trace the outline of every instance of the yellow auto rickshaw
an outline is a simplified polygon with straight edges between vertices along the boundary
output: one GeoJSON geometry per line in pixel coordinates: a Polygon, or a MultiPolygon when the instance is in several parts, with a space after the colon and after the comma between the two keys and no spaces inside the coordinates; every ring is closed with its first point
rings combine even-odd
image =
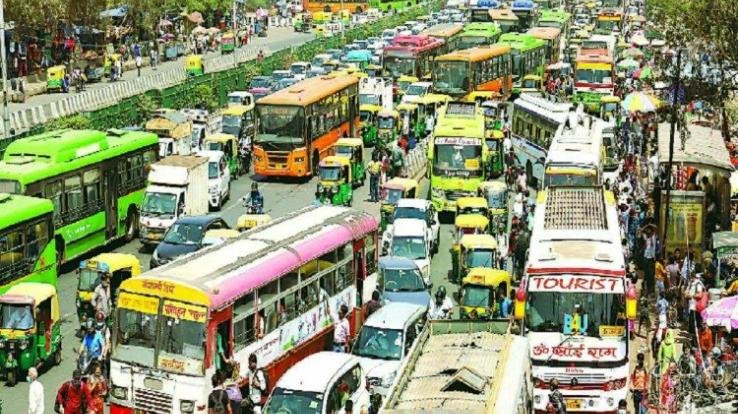
{"type": "Polygon", "coordinates": [[[470,269],[468,273],[462,280],[462,285],[460,291],[460,319],[505,319],[509,318],[513,310],[511,301],[506,311],[504,315],[501,307],[503,298],[510,298],[511,284],[511,278],[509,272],[502,270],[483,267],[475,267],[470,269]]]}
{"type": "Polygon", "coordinates": [[[618,97],[613,95],[607,95],[600,98],[600,118],[606,121],[614,120],[619,124],[619,116],[621,112],[620,104],[622,100],[618,97]]]}
{"type": "Polygon", "coordinates": [[[456,214],[457,216],[469,214],[477,214],[485,216],[487,215],[487,209],[488,207],[486,199],[482,197],[459,197],[456,202],[456,214]]]}
{"type": "Polygon", "coordinates": [[[322,204],[342,205],[351,206],[353,199],[353,190],[350,160],[346,157],[330,155],[324,158],[320,161],[319,168],[319,181],[316,188],[316,199],[322,204]]]}
{"type": "Polygon", "coordinates": [[[543,91],[543,80],[542,76],[529,74],[524,76],[520,84],[519,93],[538,93],[543,91]]]}
{"type": "Polygon", "coordinates": [[[363,141],[358,138],[340,138],[334,146],[334,151],[336,156],[344,157],[349,160],[351,167],[352,180],[354,187],[363,186],[366,178],[366,168],[363,157],[364,149],[363,141]]]}
{"type": "Polygon", "coordinates": [[[378,142],[380,142],[384,145],[392,143],[397,139],[400,132],[400,115],[398,111],[394,110],[382,110],[377,115],[377,130],[378,142]]]}
{"type": "Polygon", "coordinates": [[[202,247],[223,244],[226,240],[238,237],[240,233],[238,230],[232,229],[228,229],[224,228],[222,229],[215,229],[207,230],[203,236],[202,243],[202,247]]]}
{"type": "Polygon", "coordinates": [[[202,75],[205,73],[203,61],[203,57],[197,54],[193,54],[186,57],[185,64],[185,68],[187,76],[197,76],[202,75]]]}
{"type": "MultiPolygon", "coordinates": [[[[110,77],[111,72],[114,66],[116,66],[118,62],[122,59],[122,55],[118,53],[109,53],[111,54],[106,54],[104,59],[103,66],[104,77],[110,77]]],[[[120,76],[120,74],[117,75],[120,76]]]]}
{"type": "Polygon", "coordinates": [[[497,243],[495,237],[488,234],[465,234],[459,239],[458,248],[453,251],[452,262],[452,279],[455,281],[461,281],[467,274],[470,268],[477,267],[497,268],[498,253],[497,248],[497,243]]]}
{"type": "Polygon", "coordinates": [[[66,66],[62,65],[58,65],[47,68],[47,92],[55,92],[62,91],[66,92],[67,86],[64,81],[66,74],[67,76],[66,66]]]}
{"type": "Polygon", "coordinates": [[[395,101],[399,103],[408,88],[411,84],[420,81],[417,77],[413,76],[401,75],[395,82],[397,86],[394,92],[395,101]]]}
{"type": "Polygon", "coordinates": [[[394,212],[395,207],[399,199],[404,198],[416,198],[418,185],[417,181],[413,179],[396,177],[383,184],[382,188],[381,205],[380,209],[381,217],[380,223],[382,231],[384,231],[394,212]]]}
{"type": "Polygon", "coordinates": [[[506,231],[507,227],[508,199],[508,191],[507,186],[504,182],[498,181],[485,181],[480,184],[478,191],[480,196],[486,200],[487,204],[487,215],[490,221],[492,233],[499,230],[506,231]]]}
{"type": "Polygon", "coordinates": [[[209,150],[222,151],[229,169],[231,178],[234,179],[241,175],[241,164],[238,155],[239,153],[238,140],[236,136],[230,134],[220,133],[207,135],[203,142],[203,150],[209,150]]]}
{"type": "Polygon", "coordinates": [[[11,287],[0,298],[0,363],[0,370],[9,386],[15,385],[20,377],[31,367],[37,367],[50,363],[56,365],[61,363],[61,355],[62,341],[60,307],[56,289],[52,284],[29,282],[22,282],[11,287]]]}
{"type": "Polygon", "coordinates": [[[244,232],[256,227],[266,224],[272,221],[271,215],[265,214],[244,214],[238,218],[236,227],[238,231],[244,232]]]}
{"type": "MultiPolygon", "coordinates": [[[[77,312],[80,325],[83,325],[86,320],[95,318],[95,310],[91,302],[94,290],[101,282],[103,276],[108,277],[110,281],[110,292],[116,294],[118,288],[122,282],[141,273],[141,266],[139,260],[133,254],[113,253],[102,253],[90,259],[81,261],[77,270],[78,277],[77,296],[77,312]]],[[[111,303],[116,303],[113,299],[111,303]]]]}
{"type": "Polygon", "coordinates": [[[464,214],[462,215],[457,215],[454,222],[455,228],[453,231],[453,243],[451,248],[452,264],[452,280],[458,283],[461,277],[459,269],[460,245],[462,238],[466,235],[488,235],[489,221],[485,215],[481,214],[464,214]]]}
{"type": "Polygon", "coordinates": [[[372,78],[376,77],[380,77],[382,73],[382,67],[378,65],[374,64],[370,64],[365,67],[365,72],[368,76],[372,78]]]}

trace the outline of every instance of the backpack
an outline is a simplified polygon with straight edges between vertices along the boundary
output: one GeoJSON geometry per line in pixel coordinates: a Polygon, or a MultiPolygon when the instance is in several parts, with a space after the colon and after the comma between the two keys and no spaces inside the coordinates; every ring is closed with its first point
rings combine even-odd
{"type": "Polygon", "coordinates": [[[228,412],[226,407],[223,401],[223,397],[225,394],[225,398],[228,399],[228,395],[226,391],[221,389],[222,390],[216,390],[210,395],[213,396],[218,395],[214,400],[214,404],[213,409],[214,412],[220,414],[225,414],[228,412]],[[216,395],[215,391],[219,391],[216,395]]]}

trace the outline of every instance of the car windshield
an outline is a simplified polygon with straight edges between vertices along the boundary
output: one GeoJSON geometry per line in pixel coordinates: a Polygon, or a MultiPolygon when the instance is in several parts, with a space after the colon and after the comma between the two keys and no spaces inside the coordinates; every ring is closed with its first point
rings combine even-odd
{"type": "Polygon", "coordinates": [[[391,255],[394,256],[404,257],[412,260],[419,259],[424,259],[426,256],[425,247],[425,243],[422,237],[394,237],[392,241],[391,251],[391,255]]]}
{"type": "Polygon", "coordinates": [[[33,310],[31,305],[17,304],[0,303],[0,329],[25,330],[32,329],[34,325],[33,310]]]}
{"type": "Polygon", "coordinates": [[[482,145],[477,145],[436,144],[435,153],[433,161],[434,175],[444,175],[454,171],[457,175],[467,175],[471,176],[478,175],[481,171],[481,161],[482,145]]]}
{"type": "Polygon", "coordinates": [[[291,77],[291,73],[288,71],[274,71],[272,74],[272,78],[276,81],[287,78],[291,77]]]}
{"type": "Polygon", "coordinates": [[[472,285],[465,285],[462,289],[462,297],[461,306],[474,307],[489,307],[491,302],[490,301],[492,294],[492,289],[486,286],[472,285]]]}
{"type": "Polygon", "coordinates": [[[168,230],[164,238],[164,241],[171,244],[176,244],[195,245],[201,242],[203,235],[203,226],[198,224],[184,223],[177,222],[168,230]]]}
{"type": "Polygon", "coordinates": [[[565,320],[570,320],[575,312],[575,308],[579,308],[579,313],[585,317],[581,318],[580,333],[589,336],[599,337],[599,329],[600,325],[609,326],[624,326],[625,322],[624,314],[625,310],[624,295],[620,294],[606,294],[590,292],[571,292],[531,291],[528,296],[525,324],[528,329],[534,332],[550,332],[571,333],[565,325],[565,320]]]}
{"type": "Polygon", "coordinates": [[[94,290],[96,286],[100,283],[100,274],[97,270],[93,269],[86,268],[82,268],[79,272],[78,290],[83,291],[90,292],[94,290]]]}
{"type": "Polygon", "coordinates": [[[250,84],[250,88],[270,88],[272,84],[272,80],[266,77],[255,77],[257,78],[253,78],[250,84]]]}
{"type": "MultiPolygon", "coordinates": [[[[147,367],[154,367],[154,362],[158,317],[154,314],[141,312],[119,306],[117,310],[117,317],[115,323],[117,327],[117,335],[113,336],[116,340],[113,349],[113,359],[134,364],[140,364],[147,367]]],[[[133,298],[137,298],[142,301],[151,302],[151,298],[134,295],[129,296],[133,298]]],[[[158,306],[158,301],[154,301],[154,306],[158,306]]]]}
{"type": "Polygon", "coordinates": [[[218,162],[209,162],[208,165],[208,175],[209,179],[216,179],[219,177],[219,173],[218,162]]]}
{"type": "Polygon", "coordinates": [[[612,83],[612,75],[611,71],[607,70],[581,69],[576,69],[576,82],[593,83],[612,83]]]}
{"type": "Polygon", "coordinates": [[[224,115],[222,118],[222,123],[223,127],[240,128],[241,121],[241,117],[237,115],[224,115]]]}
{"type": "Polygon", "coordinates": [[[419,219],[425,221],[426,219],[426,212],[418,208],[408,207],[397,207],[395,210],[393,219],[404,218],[419,219]]]}
{"type": "Polygon", "coordinates": [[[353,348],[352,353],[358,356],[386,360],[400,360],[402,356],[403,333],[402,330],[386,329],[364,325],[361,330],[355,346],[353,348]]]}
{"type": "Polygon", "coordinates": [[[276,387],[273,391],[267,403],[263,410],[264,414],[320,414],[322,410],[324,395],[321,393],[297,391],[276,387]]]}
{"type": "Polygon", "coordinates": [[[296,64],[293,64],[290,68],[290,72],[294,75],[300,74],[304,74],[305,72],[305,66],[296,64]]]}
{"type": "Polygon", "coordinates": [[[148,192],[146,191],[141,209],[142,213],[153,215],[175,215],[176,202],[177,198],[175,194],[148,192]]]}
{"type": "Polygon", "coordinates": [[[157,365],[160,369],[191,374],[201,374],[204,366],[205,346],[205,323],[207,312],[205,308],[172,301],[165,301],[161,316],[162,328],[159,339],[159,352],[157,365]]]}
{"type": "Polygon", "coordinates": [[[415,60],[411,58],[401,58],[397,57],[385,56],[384,59],[384,65],[385,71],[389,73],[394,79],[403,75],[411,76],[415,76],[415,60]]]}
{"type": "Polygon", "coordinates": [[[297,146],[304,144],[303,132],[305,120],[303,107],[294,106],[258,105],[257,108],[259,134],[256,138],[256,144],[270,142],[281,143],[285,142],[297,146]]]}
{"type": "Polygon", "coordinates": [[[496,254],[495,250],[489,250],[478,249],[471,251],[467,252],[465,260],[467,267],[480,267],[493,268],[494,266],[496,254]]]}
{"type": "Polygon", "coordinates": [[[378,120],[378,128],[383,129],[393,129],[395,126],[395,121],[394,117],[379,117],[378,120]]]}
{"type": "Polygon", "coordinates": [[[417,292],[424,291],[426,288],[422,275],[419,269],[415,268],[405,269],[393,269],[387,268],[382,271],[384,279],[384,291],[391,292],[417,292]]]}
{"type": "Polygon", "coordinates": [[[340,175],[341,167],[325,167],[321,166],[319,169],[320,173],[320,181],[337,181],[340,179],[340,175]]]}

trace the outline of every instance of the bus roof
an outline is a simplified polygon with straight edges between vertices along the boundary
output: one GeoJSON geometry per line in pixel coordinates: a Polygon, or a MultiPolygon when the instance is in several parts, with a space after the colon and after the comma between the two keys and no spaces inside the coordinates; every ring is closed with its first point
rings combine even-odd
{"type": "Polygon", "coordinates": [[[575,168],[584,166],[597,168],[601,162],[602,138],[602,132],[606,124],[598,118],[587,117],[583,119],[582,125],[577,124],[572,128],[567,128],[563,125],[559,127],[552,141],[547,154],[546,163],[546,168],[552,167],[559,168],[575,168]]]}
{"type": "Polygon", "coordinates": [[[557,28],[551,27],[533,27],[526,32],[538,39],[547,40],[553,40],[560,36],[561,30],[557,28]]]}
{"type": "Polygon", "coordinates": [[[510,32],[501,35],[497,43],[504,43],[509,44],[513,49],[524,50],[529,50],[537,47],[541,47],[545,46],[545,42],[542,40],[537,38],[530,34],[510,32]]]}
{"type": "Polygon", "coordinates": [[[158,138],[156,134],[140,131],[129,131],[112,129],[105,132],[93,130],[75,130],[67,129],[49,132],[16,140],[8,146],[0,163],[0,180],[5,179],[16,180],[24,185],[81,168],[137,149],[158,145],[158,138]]]}
{"type": "Polygon", "coordinates": [[[434,59],[437,61],[465,61],[476,62],[483,61],[489,58],[509,53],[511,49],[509,45],[499,44],[495,44],[495,45],[459,50],[443,55],[439,56],[434,59]]]}
{"type": "Polygon", "coordinates": [[[607,49],[586,49],[580,51],[577,55],[576,62],[603,63],[608,64],[612,64],[613,60],[610,53],[607,49]]]}
{"type": "Polygon", "coordinates": [[[316,102],[327,96],[353,85],[358,85],[359,78],[354,75],[326,75],[324,76],[309,78],[257,100],[257,105],[279,105],[306,106],[316,102]]]}
{"type": "Polygon", "coordinates": [[[518,21],[518,17],[509,9],[490,9],[489,12],[490,17],[494,20],[511,21],[518,21]]]}
{"type": "Polygon", "coordinates": [[[500,33],[501,30],[498,24],[493,22],[472,22],[465,25],[462,34],[463,35],[472,33],[476,35],[482,34],[486,34],[490,36],[493,36],[500,33]]]}
{"type": "Polygon", "coordinates": [[[185,294],[180,300],[188,299],[216,309],[231,303],[246,292],[257,288],[274,280],[285,274],[298,268],[306,262],[317,258],[353,240],[360,239],[377,229],[377,219],[370,214],[347,208],[332,206],[310,206],[276,219],[271,222],[243,233],[236,238],[226,240],[223,244],[207,248],[181,258],[162,267],[153,269],[134,279],[127,280],[120,288],[129,292],[161,296],[171,295],[174,299],[185,294]]]}
{"type": "Polygon", "coordinates": [[[556,9],[544,9],[540,11],[539,23],[541,21],[555,21],[564,23],[571,18],[571,14],[565,11],[556,9]]]}
{"type": "Polygon", "coordinates": [[[0,193],[0,230],[4,229],[19,223],[36,218],[44,214],[48,214],[53,212],[53,205],[51,201],[47,199],[18,195],[14,194],[0,193]]]}
{"type": "Polygon", "coordinates": [[[403,54],[415,54],[424,52],[441,47],[445,42],[445,40],[440,38],[426,35],[402,35],[393,37],[391,45],[387,46],[383,49],[383,53],[392,55],[403,54]]]}
{"type": "Polygon", "coordinates": [[[451,37],[457,34],[462,31],[464,27],[462,24],[450,23],[442,24],[433,26],[420,33],[422,34],[434,37],[446,39],[451,37]]]}
{"type": "Polygon", "coordinates": [[[533,94],[521,94],[519,98],[514,101],[515,110],[522,110],[531,114],[534,114],[551,122],[557,124],[563,124],[567,119],[569,112],[572,107],[571,103],[566,103],[554,102],[533,94]]]}

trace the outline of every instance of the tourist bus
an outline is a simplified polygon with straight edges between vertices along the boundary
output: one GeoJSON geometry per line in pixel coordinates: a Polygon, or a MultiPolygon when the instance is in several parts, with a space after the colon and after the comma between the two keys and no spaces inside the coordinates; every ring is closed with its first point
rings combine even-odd
{"type": "Polygon", "coordinates": [[[529,34],[513,33],[505,33],[500,36],[499,43],[506,44],[511,47],[513,88],[519,87],[521,81],[527,75],[535,75],[543,77],[545,68],[546,43],[529,34]]]}
{"type": "Polygon", "coordinates": [[[8,146],[0,163],[0,192],[27,195],[51,200],[54,208],[53,216],[55,235],[56,260],[60,265],[109,242],[124,237],[128,240],[133,239],[138,231],[140,209],[143,200],[149,166],[157,161],[159,146],[157,134],[138,131],[110,130],[106,132],[90,130],[66,130],[54,131],[16,140],[8,146]]]}
{"type": "Polygon", "coordinates": [[[537,14],[537,4],[532,0],[513,0],[511,6],[511,11],[519,18],[519,30],[524,31],[532,27],[536,26],[537,14]]]}
{"type": "Polygon", "coordinates": [[[474,47],[491,45],[496,43],[502,33],[498,25],[495,23],[490,22],[486,23],[475,22],[473,23],[469,23],[465,26],[458,39],[457,50],[468,49],[474,47]]]}
{"type": "MultiPolygon", "coordinates": [[[[342,10],[346,10],[351,13],[359,13],[366,12],[371,7],[377,7],[369,4],[369,1],[343,0],[322,0],[314,1],[306,0],[307,6],[305,9],[311,13],[320,12],[331,12],[337,14],[342,10]]],[[[406,0],[401,3],[405,4],[406,0]]]]}
{"type": "Polygon", "coordinates": [[[629,358],[628,319],[635,317],[636,307],[635,287],[627,280],[614,195],[600,187],[581,188],[551,187],[538,194],[527,266],[516,296],[515,316],[525,327],[520,331],[529,339],[534,389],[533,412],[545,414],[549,398],[551,380],[557,379],[568,412],[616,413],[619,402],[628,397],[629,358]]]}
{"type": "Polygon", "coordinates": [[[561,40],[561,30],[553,27],[535,27],[528,30],[527,33],[545,42],[546,43],[545,54],[545,59],[548,65],[557,63],[560,59],[560,53],[562,45],[561,40]]]}
{"type": "Polygon", "coordinates": [[[498,24],[502,32],[503,33],[516,32],[520,32],[520,23],[518,17],[509,9],[490,9],[489,14],[493,22],[498,24]]]}
{"type": "Polygon", "coordinates": [[[511,137],[517,165],[524,167],[529,181],[534,187],[543,182],[544,174],[544,165],[551,142],[557,131],[567,120],[571,107],[569,103],[557,103],[532,94],[523,94],[513,102],[511,137]]]}
{"type": "Polygon", "coordinates": [[[327,155],[337,140],[342,137],[354,137],[359,129],[358,76],[330,74],[325,76],[309,78],[258,100],[256,106],[258,128],[253,147],[255,173],[263,176],[298,177],[309,177],[317,172],[319,161],[327,155]]]}
{"type": "Polygon", "coordinates": [[[439,54],[448,53],[457,49],[457,41],[459,34],[463,31],[464,25],[457,23],[445,23],[441,24],[435,25],[421,32],[421,34],[436,38],[444,41],[444,43],[439,50],[439,54]]]}
{"type": "Polygon", "coordinates": [[[544,187],[557,186],[596,186],[602,184],[603,168],[603,160],[605,153],[603,142],[603,133],[606,123],[600,119],[587,116],[578,121],[575,125],[566,125],[559,127],[548,150],[544,168],[544,187]]]}
{"type": "Polygon", "coordinates": [[[490,10],[498,8],[501,4],[496,0],[477,0],[475,5],[470,6],[470,22],[492,22],[492,19],[489,13],[490,10]]]}
{"type": "Polygon", "coordinates": [[[266,371],[270,389],[290,367],[310,354],[332,348],[334,321],[331,317],[344,305],[348,306],[351,336],[357,334],[362,321],[363,285],[368,275],[376,271],[378,219],[367,213],[336,206],[312,206],[294,212],[214,246],[199,251],[125,281],[120,286],[114,322],[110,375],[110,414],[206,412],[213,374],[224,365],[223,355],[239,364],[243,373],[251,353],[257,355],[259,367],[266,371]]]}
{"type": "Polygon", "coordinates": [[[456,200],[461,197],[476,196],[480,183],[484,181],[484,170],[483,160],[487,160],[487,148],[485,144],[485,119],[482,111],[476,103],[460,102],[449,102],[446,107],[439,110],[436,124],[432,134],[431,144],[428,149],[431,202],[438,211],[456,212],[456,200]]]}
{"type": "Polygon", "coordinates": [[[391,45],[387,46],[383,49],[383,70],[386,75],[396,79],[403,75],[408,76],[413,76],[420,79],[430,75],[431,65],[435,56],[439,55],[444,42],[443,40],[427,35],[400,35],[394,37],[391,45]]]}
{"type": "Polygon", "coordinates": [[[22,282],[35,282],[51,284],[56,286],[57,280],[56,251],[55,246],[53,220],[54,207],[51,201],[43,198],[30,197],[14,194],[0,193],[0,295],[6,292],[12,285],[22,282]]]}
{"type": "Polygon", "coordinates": [[[614,95],[614,67],[612,55],[607,49],[589,49],[580,51],[575,59],[574,72],[574,93],[572,97],[572,102],[584,104],[588,112],[595,113],[599,112],[601,96],[614,95]]]}
{"type": "Polygon", "coordinates": [[[594,32],[597,34],[612,34],[613,32],[622,30],[623,18],[622,12],[611,8],[606,8],[599,11],[596,16],[594,32]]]}
{"type": "Polygon", "coordinates": [[[505,45],[498,44],[490,46],[461,50],[437,57],[434,61],[433,72],[433,87],[435,92],[467,101],[483,101],[491,99],[506,99],[510,95],[512,84],[511,70],[510,47],[505,45]]]}
{"type": "Polygon", "coordinates": [[[538,27],[554,27],[560,29],[563,34],[568,33],[571,22],[571,14],[565,11],[557,9],[545,9],[540,11],[540,15],[538,21],[538,27]]]}

